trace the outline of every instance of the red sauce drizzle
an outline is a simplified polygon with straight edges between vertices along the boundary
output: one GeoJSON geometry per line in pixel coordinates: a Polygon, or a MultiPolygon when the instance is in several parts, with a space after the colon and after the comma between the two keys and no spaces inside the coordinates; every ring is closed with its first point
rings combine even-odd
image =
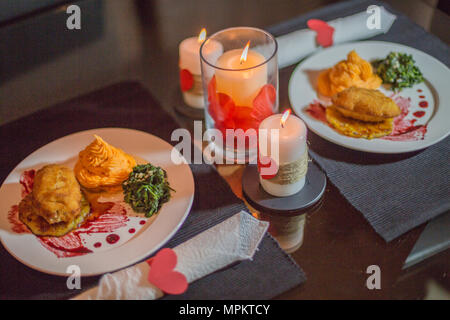
{"type": "Polygon", "coordinates": [[[420,95],[419,98],[424,99],[426,97],[424,95],[420,95]]]}
{"type": "MultiPolygon", "coordinates": [[[[130,218],[125,215],[126,211],[123,206],[117,203],[112,203],[101,215],[96,215],[96,212],[91,212],[90,217],[95,217],[87,221],[77,229],[61,237],[37,237],[38,241],[47,249],[53,253],[59,258],[73,257],[87,254],[93,251],[85,247],[81,236],[82,234],[107,233],[113,232],[119,228],[126,226],[130,218]]],[[[8,219],[12,227],[12,231],[16,233],[30,233],[27,227],[22,223],[18,217],[18,205],[13,205],[8,213],[8,219]]],[[[22,198],[30,193],[34,182],[35,170],[30,170],[23,172],[20,181],[22,188],[22,198]]],[[[98,242],[93,245],[96,248],[100,247],[102,243],[98,242]]],[[[109,235],[117,238],[116,243],[119,239],[117,235],[109,235]]]]}
{"type": "Polygon", "coordinates": [[[18,209],[18,205],[13,205],[10,209],[8,213],[8,220],[12,226],[12,231],[19,234],[24,233],[30,233],[30,232],[26,226],[21,222],[18,216],[19,211],[18,209]]]}
{"type": "Polygon", "coordinates": [[[423,111],[417,111],[413,113],[414,116],[418,118],[420,118],[424,116],[425,114],[425,112],[423,111]]]}
{"type": "Polygon", "coordinates": [[[139,223],[142,225],[144,225],[146,222],[146,220],[141,220],[139,223]]]}
{"type": "Polygon", "coordinates": [[[133,228],[131,228],[127,231],[129,231],[129,233],[135,233],[136,230],[133,228]]]}
{"type": "MultiPolygon", "coordinates": [[[[412,141],[423,140],[427,130],[427,125],[414,125],[417,120],[415,119],[405,119],[409,112],[411,105],[411,99],[393,95],[391,97],[401,109],[401,114],[394,119],[393,132],[388,136],[382,137],[381,139],[396,141],[412,141]]],[[[306,112],[312,117],[327,124],[326,115],[326,109],[319,101],[315,100],[307,107],[306,112]]]]}
{"type": "Polygon", "coordinates": [[[307,108],[306,110],[310,116],[317,120],[321,121],[325,123],[328,123],[326,117],[326,111],[325,107],[319,102],[320,101],[314,100],[307,108]]]}
{"type": "Polygon", "coordinates": [[[423,108],[427,108],[428,106],[428,102],[426,101],[420,101],[419,104],[419,106],[423,108]]]}
{"type": "Polygon", "coordinates": [[[417,92],[422,92],[422,89],[417,89],[417,92]]]}
{"type": "Polygon", "coordinates": [[[394,125],[393,132],[388,136],[382,137],[381,139],[389,140],[394,141],[412,141],[423,140],[427,131],[427,125],[415,125],[416,119],[406,119],[406,117],[409,113],[409,110],[411,106],[411,99],[402,97],[401,96],[393,95],[391,97],[401,109],[401,114],[394,119],[394,125]]]}
{"type": "Polygon", "coordinates": [[[106,241],[110,244],[114,244],[119,241],[120,237],[116,234],[111,234],[106,237],[106,241]]]}
{"type": "Polygon", "coordinates": [[[95,248],[99,248],[103,245],[99,242],[96,242],[94,245],[95,248]]]}
{"type": "Polygon", "coordinates": [[[24,197],[30,193],[31,193],[33,187],[35,174],[36,172],[33,168],[32,170],[28,170],[23,172],[20,178],[19,182],[22,186],[22,197],[24,197]]]}

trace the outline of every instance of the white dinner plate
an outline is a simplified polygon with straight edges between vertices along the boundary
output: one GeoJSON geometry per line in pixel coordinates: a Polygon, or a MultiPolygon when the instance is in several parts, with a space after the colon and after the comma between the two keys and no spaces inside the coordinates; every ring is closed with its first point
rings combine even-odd
{"type": "Polygon", "coordinates": [[[177,165],[171,161],[171,153],[174,152],[181,156],[170,144],[157,137],[144,132],[129,129],[115,128],[106,128],[85,131],[69,135],[54,141],[37,150],[24,159],[7,177],[0,189],[0,236],[3,246],[17,259],[31,268],[50,274],[67,276],[67,268],[72,265],[79,266],[82,276],[96,275],[116,270],[128,266],[141,260],[153,253],[164,245],[175,233],[179,229],[189,213],[192,205],[194,193],[194,181],[192,173],[188,164],[184,163],[177,165]],[[59,257],[53,252],[44,246],[41,239],[30,233],[17,233],[11,221],[11,208],[19,203],[21,199],[21,187],[19,180],[24,171],[32,169],[38,169],[48,163],[58,163],[73,167],[78,157],[78,153],[93,141],[95,133],[114,146],[120,148],[127,153],[149,162],[166,170],[170,185],[175,191],[169,201],[163,205],[158,214],[146,220],[143,215],[132,216],[118,228],[113,230],[114,234],[119,236],[119,240],[113,244],[104,240],[111,232],[89,233],[84,233],[79,236],[84,247],[93,252],[87,254],[65,257],[59,257]]]}
{"type": "MultiPolygon", "coordinates": [[[[450,92],[449,88],[450,76],[450,71],[444,64],[431,56],[416,49],[395,43],[376,41],[363,41],[334,46],[322,50],[306,59],[297,66],[290,79],[289,86],[289,96],[292,107],[296,114],[304,120],[310,130],[327,140],[334,143],[351,149],[375,153],[403,153],[423,149],[444,139],[450,132],[450,92]],[[351,50],[355,50],[359,56],[368,61],[384,58],[392,51],[411,54],[424,77],[425,81],[410,88],[404,89],[397,94],[401,98],[410,99],[410,111],[407,118],[414,118],[413,114],[419,111],[425,111],[425,115],[416,119],[416,125],[426,125],[427,131],[423,139],[412,141],[393,141],[380,138],[370,140],[366,139],[349,137],[339,133],[325,123],[312,117],[306,110],[309,104],[316,100],[325,101],[318,97],[316,89],[316,79],[321,70],[331,67],[340,61],[346,59],[347,55],[351,50]],[[422,100],[428,103],[428,108],[423,108],[418,105],[422,100]]],[[[379,90],[389,96],[394,93],[382,86],[379,90]]]]}

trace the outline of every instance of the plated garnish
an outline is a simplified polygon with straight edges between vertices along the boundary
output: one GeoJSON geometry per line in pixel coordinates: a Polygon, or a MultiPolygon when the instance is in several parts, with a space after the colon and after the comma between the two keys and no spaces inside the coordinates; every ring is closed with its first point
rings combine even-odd
{"type": "Polygon", "coordinates": [[[150,164],[136,165],[136,160],[130,155],[104,141],[101,137],[94,135],[95,140],[79,153],[78,159],[73,170],[61,165],[55,164],[47,165],[38,170],[33,178],[32,186],[29,193],[22,200],[18,206],[18,217],[34,235],[62,237],[73,230],[82,226],[86,220],[93,221],[108,212],[110,213],[115,204],[120,206],[125,202],[131,205],[131,209],[123,208],[122,214],[145,213],[146,217],[150,217],[160,209],[163,203],[169,201],[171,189],[167,180],[167,174],[163,169],[150,164]],[[106,198],[110,199],[102,203],[99,199],[106,198]]]}
{"type": "Polygon", "coordinates": [[[392,91],[398,91],[404,88],[409,88],[416,84],[423,82],[424,78],[420,70],[416,65],[412,55],[398,52],[390,52],[386,58],[377,60],[373,62],[376,74],[382,78],[383,83],[391,85],[392,91]]]}
{"type": "Polygon", "coordinates": [[[145,217],[149,217],[157,212],[165,202],[169,201],[170,197],[170,192],[172,189],[169,184],[166,171],[149,163],[134,167],[127,180],[122,183],[125,202],[127,202],[136,212],[145,213],[145,217]]]}

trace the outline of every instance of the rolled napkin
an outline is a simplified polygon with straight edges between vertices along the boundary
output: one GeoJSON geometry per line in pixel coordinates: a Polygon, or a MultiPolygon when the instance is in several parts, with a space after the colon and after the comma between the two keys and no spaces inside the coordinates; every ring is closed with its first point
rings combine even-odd
{"type": "MultiPolygon", "coordinates": [[[[383,6],[373,6],[376,11],[375,7],[379,8],[379,12],[380,21],[379,28],[374,28],[370,29],[367,24],[370,17],[377,12],[370,9],[353,15],[333,20],[327,23],[334,28],[333,40],[333,44],[336,44],[370,38],[382,33],[388,32],[396,18],[396,16],[387,11],[383,6]]],[[[279,67],[282,68],[294,64],[320,47],[316,41],[316,32],[309,29],[303,29],[281,36],[277,37],[278,47],[278,57],[279,67]]]]}
{"type": "MultiPolygon", "coordinates": [[[[209,274],[242,260],[251,259],[256,251],[268,228],[268,222],[260,221],[249,214],[242,211],[174,248],[177,258],[177,263],[174,271],[182,273],[189,284],[209,274]]],[[[131,267],[112,273],[105,274],[100,280],[99,286],[86,291],[73,299],[144,299],[148,300],[161,298],[164,292],[148,281],[148,275],[151,268],[147,262],[142,262],[131,267]]]]}

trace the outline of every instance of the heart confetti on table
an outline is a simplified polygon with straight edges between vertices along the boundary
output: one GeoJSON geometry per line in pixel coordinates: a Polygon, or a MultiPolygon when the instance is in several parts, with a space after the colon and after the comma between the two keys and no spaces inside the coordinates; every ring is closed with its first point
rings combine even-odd
{"type": "Polygon", "coordinates": [[[148,276],[148,281],[166,293],[175,295],[184,293],[187,289],[188,283],[185,275],[174,270],[177,264],[177,257],[175,252],[169,248],[164,248],[146,262],[150,265],[150,270],[148,276]]]}

